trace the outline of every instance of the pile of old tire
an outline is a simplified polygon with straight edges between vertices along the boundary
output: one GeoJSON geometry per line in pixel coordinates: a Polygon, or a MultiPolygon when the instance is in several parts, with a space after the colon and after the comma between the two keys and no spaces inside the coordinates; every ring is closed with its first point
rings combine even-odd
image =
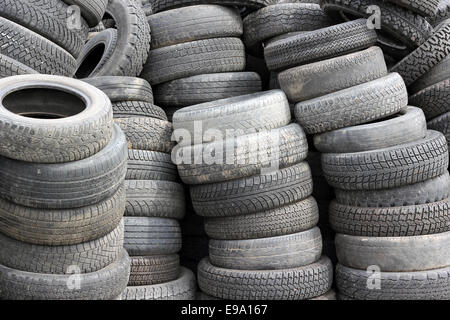
{"type": "Polygon", "coordinates": [[[316,227],[318,220],[317,202],[311,197],[312,189],[311,171],[305,160],[308,150],[305,134],[299,124],[291,124],[291,112],[285,95],[280,89],[209,102],[181,109],[174,114],[174,135],[178,142],[172,156],[178,166],[178,171],[183,182],[189,185],[193,206],[197,214],[205,217],[205,230],[212,239],[209,244],[209,258],[203,258],[198,267],[198,280],[200,289],[209,296],[224,299],[307,299],[325,294],[331,289],[333,269],[330,259],[321,255],[322,245],[320,230],[316,227]]]}
{"type": "Polygon", "coordinates": [[[253,72],[244,72],[246,62],[245,49],[241,39],[243,28],[241,16],[236,8],[210,4],[200,5],[189,5],[191,1],[153,1],[153,7],[159,9],[153,14],[148,16],[148,22],[152,31],[151,50],[141,76],[150,82],[154,87],[156,103],[164,108],[170,120],[175,111],[183,107],[261,91],[261,81],[259,75],[253,72]],[[167,10],[171,2],[177,8],[176,2],[182,3],[189,6],[167,10]]]}
{"type": "Polygon", "coordinates": [[[48,75],[20,75],[0,80],[1,95],[0,118],[0,299],[67,299],[71,300],[88,299],[116,299],[127,286],[130,269],[130,260],[127,253],[123,248],[124,230],[123,216],[125,208],[125,180],[127,148],[125,136],[119,127],[113,124],[111,103],[105,94],[91,85],[70,78],[48,75]]]}
{"type": "Polygon", "coordinates": [[[76,70],[76,61],[87,39],[89,26],[93,23],[99,24],[93,15],[97,13],[102,15],[106,7],[106,1],[102,0],[94,6],[89,1],[83,0],[25,0],[21,1],[11,0],[0,0],[0,78],[9,76],[39,73],[72,77],[76,70]],[[70,5],[77,5],[76,9],[70,5]]]}
{"type": "MultiPolygon", "coordinates": [[[[150,29],[146,20],[146,16],[140,3],[135,0],[109,0],[107,3],[106,11],[101,17],[101,23],[97,28],[91,31],[98,32],[84,46],[77,62],[75,77],[80,79],[83,78],[105,76],[125,76],[136,77],[141,73],[143,66],[147,59],[150,48],[150,29]]],[[[94,4],[95,1],[88,1],[94,4]]]]}

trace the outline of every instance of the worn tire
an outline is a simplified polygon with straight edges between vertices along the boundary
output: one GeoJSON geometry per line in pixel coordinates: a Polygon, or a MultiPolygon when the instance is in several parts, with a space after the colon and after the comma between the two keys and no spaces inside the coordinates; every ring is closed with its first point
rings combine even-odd
{"type": "Polygon", "coordinates": [[[425,17],[432,17],[436,15],[439,3],[439,0],[388,0],[388,1],[417,13],[425,17]]]}
{"type": "Polygon", "coordinates": [[[422,108],[427,119],[430,120],[441,115],[450,111],[450,78],[442,81],[428,87],[411,96],[409,100],[411,104],[416,106],[422,108]]]}
{"type": "Polygon", "coordinates": [[[295,117],[308,134],[315,134],[371,122],[397,113],[408,106],[408,95],[406,87],[401,77],[396,73],[392,73],[384,77],[330,94],[295,104],[295,117]]]}
{"type": "Polygon", "coordinates": [[[3,78],[18,75],[34,74],[38,73],[38,72],[20,62],[10,58],[9,57],[2,54],[0,54],[0,78],[3,78]]]}
{"type": "Polygon", "coordinates": [[[408,88],[410,95],[414,94],[428,87],[445,80],[450,78],[450,55],[446,57],[419,79],[416,81],[408,88]]]}
{"type": "Polygon", "coordinates": [[[431,130],[435,130],[440,132],[444,134],[447,140],[448,145],[450,145],[450,114],[449,112],[435,118],[428,122],[428,126],[431,130]]]}
{"type": "Polygon", "coordinates": [[[94,27],[100,23],[105,12],[108,4],[108,0],[94,0],[96,1],[88,0],[61,0],[69,5],[76,5],[80,7],[81,14],[83,18],[88,22],[89,27],[94,27]]]}
{"type": "Polygon", "coordinates": [[[176,8],[201,4],[210,3],[214,3],[222,5],[245,6],[257,9],[263,7],[267,4],[267,0],[153,0],[152,3],[152,8],[155,13],[176,8]]]}
{"type": "Polygon", "coordinates": [[[151,285],[169,282],[177,279],[180,272],[180,260],[178,255],[172,255],[144,256],[131,257],[131,271],[128,286],[142,286],[151,285]]]}
{"type": "Polygon", "coordinates": [[[128,152],[128,158],[126,180],[155,180],[170,181],[174,182],[178,181],[178,173],[176,165],[173,165],[170,154],[143,150],[134,150],[130,149],[128,152]]]}
{"type": "Polygon", "coordinates": [[[137,101],[122,101],[112,103],[114,118],[123,118],[148,117],[166,121],[168,121],[167,115],[163,109],[153,104],[147,102],[137,101]]]}

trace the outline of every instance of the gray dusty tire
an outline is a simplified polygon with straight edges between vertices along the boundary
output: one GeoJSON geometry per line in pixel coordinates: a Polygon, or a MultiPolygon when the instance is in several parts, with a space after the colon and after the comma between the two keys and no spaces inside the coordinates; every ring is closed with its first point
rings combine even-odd
{"type": "Polygon", "coordinates": [[[128,156],[126,180],[157,180],[170,181],[174,182],[178,181],[178,173],[176,165],[173,164],[170,155],[165,153],[142,150],[138,150],[128,149],[128,156]]]}
{"type": "Polygon", "coordinates": [[[66,4],[71,5],[75,5],[79,6],[81,13],[82,17],[88,22],[89,27],[94,27],[100,23],[105,12],[108,4],[108,0],[94,0],[96,1],[88,0],[63,0],[66,4]]]}
{"type": "Polygon", "coordinates": [[[114,118],[127,118],[144,117],[148,117],[166,121],[168,120],[166,113],[163,109],[153,104],[147,102],[137,101],[121,101],[112,103],[114,118]]]}
{"type": "Polygon", "coordinates": [[[450,111],[450,106],[448,102],[450,99],[450,78],[442,81],[428,87],[411,96],[409,100],[411,104],[416,106],[422,108],[427,119],[430,120],[441,115],[450,111]]]}
{"type": "Polygon", "coordinates": [[[153,10],[155,13],[167,10],[181,7],[209,3],[214,3],[222,5],[243,6],[248,6],[252,8],[257,9],[266,6],[268,0],[154,0],[152,3],[153,10]]]}
{"type": "Polygon", "coordinates": [[[383,149],[369,151],[356,153],[346,153],[334,154],[330,153],[322,155],[322,165],[325,177],[327,181],[332,187],[347,190],[374,190],[394,188],[425,181],[444,174],[447,170],[449,162],[447,141],[443,135],[436,131],[429,130],[426,137],[424,139],[406,144],[383,149]]]}
{"type": "Polygon", "coordinates": [[[309,265],[319,260],[322,253],[322,237],[319,228],[315,228],[295,234],[258,239],[242,240],[210,240],[209,245],[209,259],[212,265],[221,268],[243,270],[277,270],[293,268],[309,265]]]}
{"type": "Polygon", "coordinates": [[[320,97],[301,102],[295,105],[295,117],[308,134],[316,134],[374,121],[395,114],[408,106],[408,96],[406,87],[400,75],[396,73],[392,73],[384,77],[320,97]]]}
{"type": "Polygon", "coordinates": [[[435,130],[440,132],[444,134],[447,140],[447,142],[450,146],[450,114],[449,112],[435,118],[428,122],[428,126],[431,130],[435,130]]]}
{"type": "Polygon", "coordinates": [[[389,119],[362,125],[344,128],[319,134],[314,136],[314,144],[317,150],[323,153],[347,153],[367,151],[391,147],[423,139],[427,133],[427,126],[425,117],[421,108],[411,107],[407,107],[389,119]]]}
{"type": "Polygon", "coordinates": [[[427,17],[432,17],[436,15],[439,3],[439,0],[389,0],[389,2],[393,2],[392,3],[403,7],[419,14],[422,16],[427,17]]]}
{"type": "Polygon", "coordinates": [[[63,275],[44,274],[32,273],[16,270],[0,265],[0,298],[8,300],[110,300],[120,296],[127,284],[130,271],[130,258],[124,249],[121,254],[115,262],[104,268],[95,272],[78,275],[80,282],[80,289],[75,289],[67,283],[73,283],[73,274],[63,275]]]}
{"type": "Polygon", "coordinates": [[[387,68],[384,59],[382,50],[377,47],[372,47],[362,51],[331,59],[297,67],[281,72],[278,77],[281,88],[286,94],[289,100],[293,102],[300,102],[318,97],[378,79],[387,75],[387,68]]]}
{"type": "Polygon", "coordinates": [[[107,96],[97,89],[80,81],[63,77],[46,75],[25,75],[0,79],[0,94],[1,99],[0,110],[0,155],[10,158],[23,161],[39,163],[60,163],[81,160],[93,156],[107,145],[111,138],[112,132],[112,108],[107,96]],[[39,88],[29,89],[30,83],[39,88]]]}
{"type": "Polygon", "coordinates": [[[10,58],[9,57],[2,54],[0,54],[0,78],[3,78],[18,75],[34,74],[38,73],[38,72],[20,62],[10,58]]]}
{"type": "Polygon", "coordinates": [[[130,269],[131,267],[130,278],[127,286],[140,286],[151,285],[169,282],[177,279],[180,269],[180,260],[178,255],[174,254],[174,255],[141,256],[131,257],[131,262],[130,269]]]}
{"type": "Polygon", "coordinates": [[[442,81],[450,78],[450,55],[449,55],[441,61],[424,75],[416,81],[408,88],[410,95],[414,94],[426,88],[442,81]]]}
{"type": "Polygon", "coordinates": [[[301,267],[281,270],[265,270],[255,271],[227,269],[215,267],[211,264],[207,258],[203,259],[198,266],[198,281],[200,289],[207,294],[216,297],[229,300],[303,300],[319,296],[329,291],[331,288],[333,276],[333,269],[331,261],[326,257],[323,256],[319,261],[310,265],[301,267]]]}

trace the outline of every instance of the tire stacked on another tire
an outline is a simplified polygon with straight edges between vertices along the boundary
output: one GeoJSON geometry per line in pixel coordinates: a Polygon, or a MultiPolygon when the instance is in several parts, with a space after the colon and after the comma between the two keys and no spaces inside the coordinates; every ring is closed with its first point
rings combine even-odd
{"type": "Polygon", "coordinates": [[[93,300],[117,298],[127,285],[130,269],[130,260],[123,246],[124,226],[122,218],[125,208],[125,190],[123,183],[126,172],[126,139],[119,127],[113,124],[111,104],[106,95],[91,85],[69,78],[47,75],[21,75],[0,80],[1,95],[0,116],[0,239],[0,299],[48,299],[93,300]]]}
{"type": "Polygon", "coordinates": [[[211,296],[224,299],[307,299],[327,293],[331,287],[333,273],[331,261],[326,256],[321,256],[322,246],[320,230],[316,227],[318,219],[317,202],[311,197],[312,189],[311,171],[305,160],[308,150],[306,137],[301,127],[291,123],[289,104],[284,93],[280,89],[209,102],[181,109],[174,114],[175,137],[179,143],[173,152],[181,179],[189,185],[194,208],[197,213],[205,218],[206,233],[212,238],[209,243],[209,258],[203,258],[198,267],[198,281],[201,290],[211,296]]]}
{"type": "MultiPolygon", "coordinates": [[[[186,6],[179,8],[177,4],[173,3],[175,9],[160,11],[147,17],[152,33],[151,51],[141,75],[154,86],[156,103],[164,108],[170,120],[175,111],[183,107],[202,103],[261,91],[261,80],[258,74],[251,72],[244,72],[246,62],[245,57],[245,48],[240,38],[243,32],[242,20],[236,8],[207,4],[186,6]]],[[[162,1],[155,5],[162,10],[162,1]]]]}

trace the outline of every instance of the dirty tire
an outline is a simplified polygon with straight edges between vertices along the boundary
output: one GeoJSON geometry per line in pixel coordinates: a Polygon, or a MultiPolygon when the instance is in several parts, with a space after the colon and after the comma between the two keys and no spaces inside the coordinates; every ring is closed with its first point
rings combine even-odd
{"type": "Polygon", "coordinates": [[[426,88],[413,95],[409,99],[410,103],[418,107],[422,108],[427,119],[429,120],[439,116],[450,111],[450,78],[449,78],[426,88]]]}
{"type": "Polygon", "coordinates": [[[0,54],[0,78],[8,77],[18,75],[34,74],[38,73],[38,72],[20,62],[10,58],[9,57],[2,54],[0,54]]]}
{"type": "Polygon", "coordinates": [[[441,61],[429,71],[419,79],[416,81],[408,88],[410,95],[414,94],[426,88],[442,81],[450,78],[450,55],[449,55],[441,61]]]}
{"type": "Polygon", "coordinates": [[[450,145],[450,113],[447,113],[435,118],[428,122],[428,126],[431,130],[435,130],[440,132],[444,134],[446,138],[449,145],[450,145]]]}
{"type": "Polygon", "coordinates": [[[166,113],[163,109],[153,104],[147,102],[137,101],[123,101],[112,103],[113,114],[115,118],[133,118],[148,117],[166,121],[168,120],[166,113]]]}
{"type": "Polygon", "coordinates": [[[159,180],[176,182],[178,179],[178,173],[176,165],[173,164],[170,155],[165,153],[142,150],[136,150],[128,149],[128,158],[126,180],[159,180]]]}
{"type": "Polygon", "coordinates": [[[180,269],[180,260],[178,255],[174,254],[174,255],[141,256],[131,257],[131,269],[129,283],[128,281],[128,286],[140,286],[151,285],[169,282],[177,279],[180,269]]]}
{"type": "Polygon", "coordinates": [[[263,7],[267,5],[267,0],[153,0],[152,3],[153,12],[156,13],[163,11],[181,7],[202,4],[207,4],[214,3],[222,5],[245,6],[257,9],[263,7]]]}
{"type": "Polygon", "coordinates": [[[436,15],[438,8],[439,4],[439,0],[389,0],[389,2],[393,2],[392,3],[403,7],[419,14],[422,16],[427,17],[432,17],[436,15]]]}
{"type": "Polygon", "coordinates": [[[83,18],[88,22],[89,27],[95,27],[100,23],[105,12],[108,4],[108,0],[94,0],[96,1],[88,0],[63,0],[66,4],[71,5],[76,5],[80,7],[81,14],[83,18]]]}

